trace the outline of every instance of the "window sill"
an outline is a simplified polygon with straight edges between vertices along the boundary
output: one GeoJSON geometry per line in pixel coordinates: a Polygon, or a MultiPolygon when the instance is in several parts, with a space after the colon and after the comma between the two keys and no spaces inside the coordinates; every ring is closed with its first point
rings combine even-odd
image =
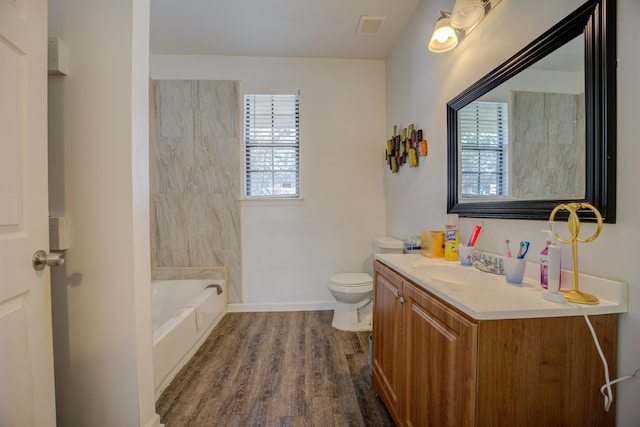
{"type": "Polygon", "coordinates": [[[298,205],[302,205],[304,201],[304,197],[300,196],[301,197],[241,197],[239,200],[242,206],[285,206],[289,205],[293,206],[298,205]]]}

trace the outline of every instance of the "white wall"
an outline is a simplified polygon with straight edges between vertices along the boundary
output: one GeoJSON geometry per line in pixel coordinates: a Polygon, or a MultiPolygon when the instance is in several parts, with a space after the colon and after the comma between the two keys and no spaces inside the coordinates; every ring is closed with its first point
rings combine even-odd
{"type": "MultiPolygon", "coordinates": [[[[425,47],[440,10],[450,10],[453,2],[443,0],[427,1],[423,0],[416,10],[404,33],[387,60],[387,105],[386,132],[390,132],[394,124],[411,122],[422,127],[429,142],[429,156],[424,167],[413,169],[403,168],[398,175],[385,174],[385,193],[387,200],[387,232],[394,235],[414,234],[422,230],[442,227],[446,210],[446,103],[584,2],[580,0],[530,2],[520,1],[503,1],[470,36],[453,51],[442,54],[432,54],[425,47]]],[[[629,312],[620,317],[618,374],[630,374],[640,366],[640,271],[634,257],[640,234],[638,219],[640,170],[637,166],[640,150],[637,137],[640,133],[640,123],[637,119],[640,86],[637,77],[640,73],[640,53],[634,45],[640,36],[637,21],[640,17],[640,4],[635,0],[618,0],[618,90],[617,223],[605,225],[600,236],[593,243],[579,245],[579,269],[586,273],[622,280],[628,283],[629,312]]],[[[540,253],[545,237],[538,231],[546,225],[539,221],[461,219],[461,232],[464,239],[476,223],[482,223],[484,227],[478,244],[479,248],[501,254],[504,239],[532,241],[531,253],[540,253]]],[[[636,426],[640,424],[640,407],[637,403],[640,392],[640,377],[617,385],[617,418],[619,426],[636,426]]],[[[563,266],[571,266],[570,248],[563,244],[563,266]]],[[[582,227],[584,233],[590,235],[593,230],[591,223],[582,227]]]]}
{"type": "Polygon", "coordinates": [[[145,426],[160,425],[154,404],[150,294],[148,155],[149,110],[148,87],[149,0],[110,2],[79,0],[51,0],[50,5],[50,35],[62,38],[68,48],[68,76],[49,78],[50,142],[50,195],[52,213],[67,216],[70,242],[65,265],[52,271],[52,293],[56,390],[58,426],[145,426]]]}
{"type": "Polygon", "coordinates": [[[301,189],[303,200],[296,202],[243,202],[241,210],[243,303],[230,308],[237,310],[332,308],[334,302],[326,286],[331,273],[363,270],[363,264],[370,265],[372,249],[371,238],[385,232],[385,206],[382,188],[383,179],[385,76],[384,61],[294,58],[231,57],[209,56],[152,56],[151,75],[153,79],[208,79],[241,80],[244,93],[288,93],[300,91],[301,189]]]}

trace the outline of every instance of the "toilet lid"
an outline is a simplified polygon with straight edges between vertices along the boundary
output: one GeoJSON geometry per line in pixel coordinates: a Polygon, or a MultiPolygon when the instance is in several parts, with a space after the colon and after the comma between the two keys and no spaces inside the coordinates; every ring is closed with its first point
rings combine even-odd
{"type": "Polygon", "coordinates": [[[372,282],[372,277],[367,273],[342,273],[331,276],[330,280],[335,283],[346,286],[355,286],[360,285],[367,284],[372,282]]]}

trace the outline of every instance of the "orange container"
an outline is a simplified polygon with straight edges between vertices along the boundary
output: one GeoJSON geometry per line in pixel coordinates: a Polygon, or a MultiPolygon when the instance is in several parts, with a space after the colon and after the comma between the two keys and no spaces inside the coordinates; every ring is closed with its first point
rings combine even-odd
{"type": "Polygon", "coordinates": [[[421,231],[421,249],[420,253],[424,256],[434,258],[444,258],[445,239],[444,231],[421,231]]]}

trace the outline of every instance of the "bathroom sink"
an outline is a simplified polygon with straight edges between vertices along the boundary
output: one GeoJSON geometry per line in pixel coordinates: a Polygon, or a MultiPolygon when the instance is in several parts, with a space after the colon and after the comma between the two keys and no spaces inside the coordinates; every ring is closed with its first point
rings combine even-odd
{"type": "Polygon", "coordinates": [[[423,262],[417,261],[411,265],[416,275],[426,282],[434,286],[442,285],[449,286],[456,286],[480,288],[495,285],[501,285],[504,281],[504,276],[483,272],[471,266],[463,266],[457,262],[453,261],[432,262],[423,262]]]}

